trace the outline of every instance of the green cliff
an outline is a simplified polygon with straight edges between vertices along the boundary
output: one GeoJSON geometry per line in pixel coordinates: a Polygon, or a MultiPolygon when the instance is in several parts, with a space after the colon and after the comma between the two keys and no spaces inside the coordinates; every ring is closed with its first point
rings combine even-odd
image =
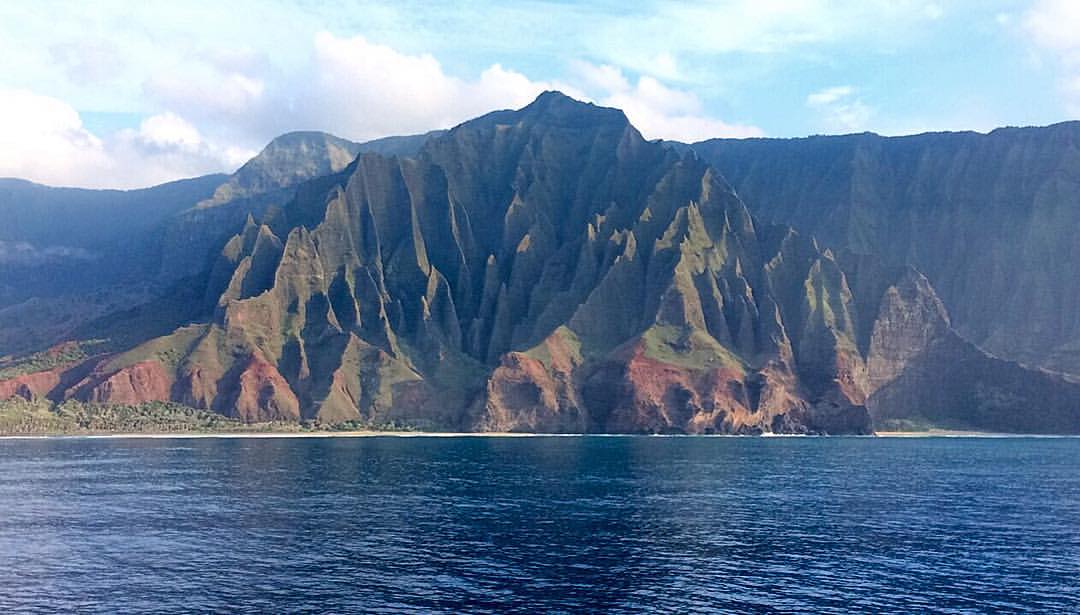
{"type": "Polygon", "coordinates": [[[156,300],[160,306],[96,320],[83,329],[85,336],[107,339],[99,354],[0,376],[0,397],[69,400],[100,406],[173,402],[247,423],[284,422],[398,424],[423,429],[506,431],[653,433],[869,433],[875,423],[903,416],[986,429],[1080,431],[1080,385],[989,356],[957,334],[929,279],[916,269],[850,251],[823,249],[811,235],[756,219],[725,179],[700,157],[643,139],[619,110],[584,104],[550,91],[522,110],[494,112],[423,140],[413,156],[362,153],[345,166],[296,184],[282,206],[246,212],[212,262],[156,300]],[[941,383],[957,383],[944,402],[933,402],[941,383]],[[163,326],[162,314],[177,306],[174,326],[163,326]],[[980,401],[957,406],[974,394],[980,401]]]}
{"type": "Polygon", "coordinates": [[[790,225],[830,246],[878,256],[887,262],[913,265],[926,274],[952,314],[953,324],[964,337],[1003,358],[1080,375],[1080,181],[1080,121],[1039,128],[1002,128],[989,133],[938,133],[888,139],[871,134],[785,139],[711,140],[691,146],[730,181],[757,217],[770,222],[790,225]]]}

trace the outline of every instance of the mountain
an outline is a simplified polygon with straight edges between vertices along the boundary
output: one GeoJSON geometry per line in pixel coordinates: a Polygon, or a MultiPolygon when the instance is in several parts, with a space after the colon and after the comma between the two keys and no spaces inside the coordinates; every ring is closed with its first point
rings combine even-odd
{"type": "Polygon", "coordinates": [[[199,274],[210,263],[229,237],[240,229],[249,215],[261,217],[270,209],[284,207],[295,195],[297,187],[309,180],[342,171],[360,153],[369,152],[401,154],[414,154],[424,142],[440,131],[419,135],[387,137],[364,143],[356,143],[325,133],[313,131],[301,131],[284,134],[274,139],[257,155],[245,164],[216,188],[214,194],[166,220],[147,241],[156,258],[145,262],[152,263],[155,269],[148,273],[160,282],[170,283],[199,274]]]}
{"type": "Polygon", "coordinates": [[[410,157],[415,156],[427,141],[445,133],[445,130],[434,130],[423,134],[385,137],[365,142],[360,145],[360,151],[366,153],[373,153],[385,156],[403,156],[410,157]]]}
{"type": "Polygon", "coordinates": [[[871,134],[784,139],[712,140],[692,145],[694,151],[724,174],[760,220],[793,226],[833,248],[875,255],[890,263],[910,263],[925,273],[948,307],[957,330],[966,338],[1001,357],[1076,375],[1080,373],[1080,206],[1080,121],[1038,128],[1002,128],[989,133],[939,133],[887,138],[871,134]]]}
{"type": "Polygon", "coordinates": [[[162,281],[174,281],[200,273],[207,263],[229,237],[239,229],[248,215],[262,216],[269,208],[283,206],[294,196],[296,186],[310,179],[337,172],[346,167],[362,149],[360,145],[323,132],[306,131],[288,133],[274,139],[262,150],[216,188],[214,194],[166,221],[148,241],[158,253],[153,275],[162,281]]]}
{"type": "Polygon", "coordinates": [[[84,324],[104,315],[148,303],[172,286],[204,272],[230,236],[241,229],[248,214],[262,215],[269,208],[282,206],[293,197],[296,185],[312,178],[342,170],[361,151],[414,152],[430,135],[391,137],[360,144],[319,132],[294,132],[274,139],[255,157],[231,175],[211,175],[132,191],[55,188],[12,179],[0,179],[0,214],[8,223],[0,229],[0,357],[45,348],[70,336],[84,324]]]}
{"type": "Polygon", "coordinates": [[[0,242],[7,244],[27,243],[40,250],[56,247],[92,250],[124,236],[147,231],[155,222],[209,197],[226,176],[219,174],[172,182],[149,188],[134,190],[100,190],[50,187],[19,179],[0,178],[0,214],[5,222],[0,228],[0,242]]]}
{"type": "Polygon", "coordinates": [[[869,433],[874,419],[911,418],[910,400],[927,396],[925,374],[962,381],[956,395],[977,390],[1003,390],[1008,396],[955,409],[957,417],[919,416],[978,428],[1010,424],[997,415],[1026,412],[1033,418],[1015,429],[1079,431],[1080,385],[991,357],[957,335],[930,282],[915,268],[887,266],[874,258],[820,248],[816,241],[785,226],[759,223],[720,174],[698,157],[643,139],[620,111],[582,103],[550,91],[522,110],[493,112],[425,140],[412,158],[364,153],[339,171],[298,184],[289,203],[248,214],[241,230],[226,242],[211,270],[161,297],[162,306],[98,320],[84,331],[89,339],[139,329],[171,306],[186,306],[175,327],[98,356],[62,362],[0,380],[0,394],[122,404],[169,400],[249,421],[398,422],[423,428],[510,431],[667,433],[869,433]],[[1030,409],[1034,394],[1053,407],[1030,409]]]}
{"type": "Polygon", "coordinates": [[[886,266],[876,257],[852,255],[849,251],[838,259],[858,303],[856,311],[868,324],[858,324],[857,346],[866,357],[867,407],[877,429],[919,430],[927,427],[1012,433],[1080,433],[1080,384],[1059,374],[1031,368],[990,355],[958,334],[952,327],[949,313],[926,277],[910,266],[886,266]]]}
{"type": "Polygon", "coordinates": [[[87,270],[94,270],[117,243],[150,231],[157,223],[212,195],[216,187],[226,178],[222,175],[211,175],[138,190],[91,190],[71,188],[55,188],[16,179],[0,178],[0,237],[0,307],[25,300],[32,296],[57,293],[73,286],[85,287],[87,270]]]}

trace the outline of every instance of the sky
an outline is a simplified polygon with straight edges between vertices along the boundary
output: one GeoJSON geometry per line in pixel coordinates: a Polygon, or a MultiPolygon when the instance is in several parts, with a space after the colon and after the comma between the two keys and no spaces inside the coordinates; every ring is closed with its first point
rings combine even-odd
{"type": "Polygon", "coordinates": [[[621,108],[645,137],[693,141],[716,137],[785,137],[870,131],[890,135],[946,130],[987,130],[1006,125],[1043,125],[1080,117],[1080,0],[877,0],[519,1],[395,2],[286,0],[93,1],[5,0],[0,6],[0,175],[63,186],[133,188],[214,172],[231,172],[277,135],[294,130],[321,130],[358,141],[449,127],[490,110],[525,106],[541,91],[555,88],[580,99],[621,108]]]}

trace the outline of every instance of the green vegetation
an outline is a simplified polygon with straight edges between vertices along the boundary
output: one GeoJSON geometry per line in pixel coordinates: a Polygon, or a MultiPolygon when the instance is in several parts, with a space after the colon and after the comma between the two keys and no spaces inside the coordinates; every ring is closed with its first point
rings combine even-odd
{"type": "Polygon", "coordinates": [[[875,431],[886,432],[927,432],[936,429],[942,428],[942,426],[933,423],[928,420],[921,417],[914,417],[910,418],[900,418],[886,419],[881,421],[875,425],[875,431]]]}
{"type": "Polygon", "coordinates": [[[362,420],[351,420],[330,425],[318,426],[313,424],[309,426],[309,430],[316,431],[339,432],[360,431],[412,432],[421,431],[414,425],[394,422],[378,423],[362,420]]]}
{"type": "Polygon", "coordinates": [[[568,354],[566,358],[579,364],[583,358],[582,342],[576,333],[565,325],[561,325],[544,341],[529,349],[524,352],[526,356],[540,361],[546,369],[551,369],[553,362],[550,344],[562,342],[568,354]]]}
{"type": "Polygon", "coordinates": [[[184,358],[190,354],[196,345],[206,333],[207,329],[206,325],[193,325],[179,328],[171,334],[155,338],[140,345],[111,359],[108,368],[115,370],[144,361],[151,360],[157,361],[167,368],[174,370],[184,358]]]}
{"type": "Polygon", "coordinates": [[[0,433],[10,435],[59,433],[66,433],[74,430],[74,424],[60,416],[48,401],[28,401],[16,397],[5,401],[0,401],[0,433]]]}
{"type": "Polygon", "coordinates": [[[0,380],[12,378],[22,375],[43,371],[76,363],[107,350],[108,341],[100,339],[94,339],[65,344],[61,346],[22,357],[12,358],[0,358],[0,380]]]}
{"type": "Polygon", "coordinates": [[[759,219],[787,225],[833,249],[880,257],[885,262],[908,263],[926,275],[948,308],[952,323],[973,341],[997,356],[1058,371],[1080,374],[1080,319],[1075,318],[1080,292],[1075,273],[1080,270],[1080,251],[1075,249],[1080,214],[1075,187],[1077,160],[1074,144],[1080,134],[1080,124],[1073,122],[1044,127],[992,131],[988,134],[935,133],[895,138],[867,134],[770,140],[721,139],[694,144],[695,153],[721,170],[759,219]]]}
{"type": "Polygon", "coordinates": [[[705,369],[722,368],[743,371],[746,367],[739,358],[704,332],[695,329],[666,325],[653,325],[642,336],[646,356],[657,361],[692,369],[705,369]]]}
{"type": "MultiPolygon", "coordinates": [[[[108,405],[84,403],[70,400],[57,405],[45,400],[26,401],[18,398],[0,402],[0,434],[67,434],[112,432],[123,433],[151,433],[257,431],[269,431],[282,426],[266,425],[246,425],[233,419],[173,403],[161,402],[148,402],[135,405],[108,405]]],[[[294,431],[300,426],[292,425],[294,431]]]]}
{"type": "MultiPolygon", "coordinates": [[[[866,182],[880,154],[862,151],[864,136],[844,137],[850,155],[809,150],[798,156],[803,170],[792,176],[787,154],[763,158],[749,151],[729,162],[732,172],[750,184],[740,193],[761,195],[759,225],[732,189],[698,156],[678,156],[635,133],[622,113],[547,93],[524,110],[487,115],[428,142],[414,159],[353,158],[356,147],[315,132],[286,135],[241,169],[206,204],[170,219],[139,267],[161,272],[89,311],[71,299],[47,313],[48,300],[22,304],[0,319],[3,353],[38,351],[57,340],[85,340],[17,360],[0,357],[0,378],[75,364],[58,385],[52,373],[5,384],[6,393],[116,400],[176,398],[255,421],[318,417],[315,423],[250,424],[173,404],[98,405],[13,402],[3,407],[4,432],[43,433],[401,429],[369,422],[396,418],[417,428],[627,431],[768,431],[778,424],[790,431],[866,431],[871,416],[909,419],[883,428],[919,430],[922,416],[1005,430],[1080,432],[1080,386],[988,356],[952,331],[942,303],[921,273],[883,264],[916,261],[940,287],[964,334],[979,334],[1002,350],[1039,337],[1033,358],[1061,366],[1080,358],[1077,320],[1046,317],[1080,301],[1073,288],[1054,293],[1054,278],[1014,276],[1013,272],[1073,271],[1073,238],[1040,209],[1058,184],[1019,182],[1027,195],[974,193],[964,187],[984,185],[983,166],[970,164],[974,176],[961,178],[954,169],[965,148],[940,158],[929,147],[925,166],[907,155],[881,159],[882,181],[866,182]],[[1038,243],[1001,233],[1014,227],[1038,234],[1038,243]],[[803,235],[771,225],[793,216],[803,235]],[[204,256],[243,225],[211,262],[204,256]],[[892,198],[915,199],[892,215],[892,198]],[[978,298],[975,304],[953,303],[960,295],[978,298]],[[940,180],[923,177],[923,168],[935,168],[940,180]],[[1038,206],[1025,215],[1013,202],[1038,206]],[[506,356],[517,349],[535,361],[506,356]],[[46,321],[32,332],[23,323],[46,321]]],[[[1010,146],[976,156],[990,168],[1028,156],[1010,146]]]]}
{"type": "Polygon", "coordinates": [[[123,404],[110,405],[78,402],[70,399],[58,405],[46,400],[28,401],[18,397],[0,401],[0,435],[77,435],[119,433],[286,433],[362,431],[412,431],[413,427],[391,423],[382,424],[364,421],[352,421],[330,425],[308,422],[301,423],[285,422],[246,423],[218,414],[170,402],[147,402],[133,405],[123,404]]]}

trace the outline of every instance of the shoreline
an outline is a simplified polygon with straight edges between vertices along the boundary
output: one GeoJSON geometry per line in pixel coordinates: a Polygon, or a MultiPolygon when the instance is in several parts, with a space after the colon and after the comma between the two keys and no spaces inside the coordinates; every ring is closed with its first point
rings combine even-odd
{"type": "Polygon", "coordinates": [[[1011,437],[1054,437],[1056,434],[1020,434],[997,432],[988,432],[965,430],[931,429],[919,431],[876,431],[874,436],[886,438],[911,438],[934,437],[977,437],[988,438],[1011,437]]]}
{"type": "Polygon", "coordinates": [[[442,432],[357,430],[359,431],[267,432],[183,432],[85,433],[21,434],[0,435],[0,440],[9,439],[187,439],[278,439],[301,438],[346,438],[393,437],[438,437],[442,438],[463,437],[518,437],[549,436],[566,436],[578,434],[548,434],[485,432],[442,432]]]}
{"type": "Polygon", "coordinates": [[[290,432],[228,432],[206,433],[200,432],[58,433],[26,434],[0,434],[0,440],[71,439],[289,439],[312,438],[363,438],[382,437],[405,438],[502,438],[587,437],[708,438],[759,438],[763,439],[786,438],[875,438],[902,439],[935,438],[1067,438],[1080,436],[1067,434],[1023,434],[936,429],[924,431],[882,431],[869,435],[825,435],[779,434],[746,435],[724,434],[631,434],[500,432],[454,432],[374,430],[290,432]]]}

